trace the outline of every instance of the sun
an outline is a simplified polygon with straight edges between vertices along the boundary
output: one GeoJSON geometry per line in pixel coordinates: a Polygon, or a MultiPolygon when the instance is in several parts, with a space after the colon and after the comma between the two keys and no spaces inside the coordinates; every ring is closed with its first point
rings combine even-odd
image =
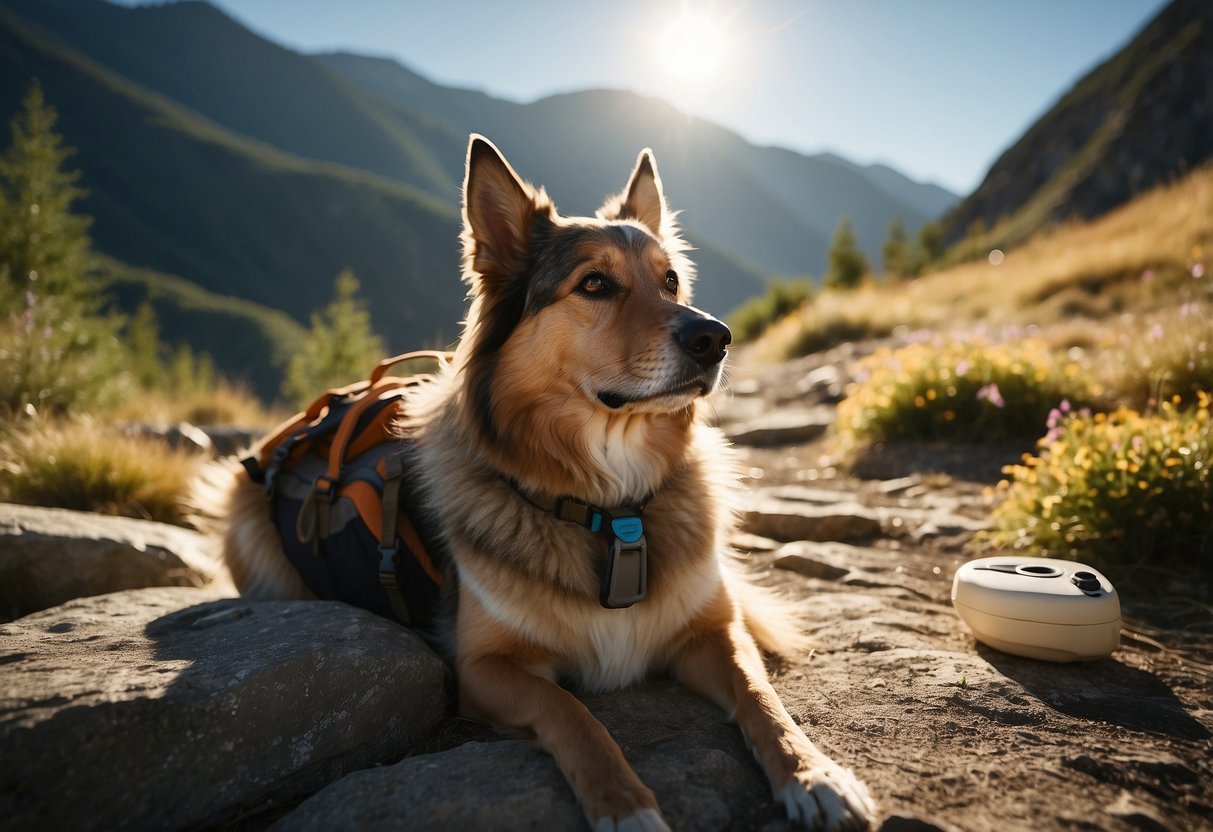
{"type": "Polygon", "coordinates": [[[667,21],[661,31],[659,46],[661,59],[667,71],[673,79],[690,83],[707,81],[719,73],[726,57],[728,46],[725,27],[721,21],[694,10],[685,9],[680,13],[667,21]]]}

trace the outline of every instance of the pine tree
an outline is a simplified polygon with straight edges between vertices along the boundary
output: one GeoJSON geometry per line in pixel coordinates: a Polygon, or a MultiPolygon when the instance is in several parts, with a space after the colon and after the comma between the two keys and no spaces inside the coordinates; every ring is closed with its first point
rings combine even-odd
{"type": "Polygon", "coordinates": [[[920,273],[939,259],[943,252],[943,228],[938,222],[927,222],[919,230],[911,261],[911,272],[916,275],[920,273]]]}
{"type": "Polygon", "coordinates": [[[895,216],[889,223],[886,240],[882,246],[882,271],[886,278],[902,278],[909,275],[910,263],[910,249],[903,222],[900,216],[895,216]]]}
{"type": "Polygon", "coordinates": [[[40,84],[36,80],[11,124],[11,143],[0,157],[0,413],[60,411],[101,401],[119,374],[118,319],[100,314],[101,296],[89,274],[91,251],[88,231],[92,219],[72,212],[72,204],[84,194],[76,185],[80,172],[64,169],[74,151],[63,146],[62,139],[54,130],[57,114],[45,102],[40,84]]]}
{"type": "Polygon", "coordinates": [[[858,247],[850,216],[844,216],[840,221],[833,238],[828,254],[828,270],[823,282],[828,289],[848,289],[857,287],[868,268],[867,258],[858,247]]]}
{"type": "Polygon", "coordinates": [[[74,151],[63,146],[61,138],[54,130],[58,114],[46,104],[40,84],[34,81],[19,113],[11,121],[11,144],[0,158],[0,270],[6,286],[6,299],[10,304],[28,291],[69,301],[84,302],[89,294],[86,278],[91,243],[88,234],[92,218],[72,213],[71,206],[85,193],[76,186],[80,173],[64,169],[74,151]]]}
{"type": "Polygon", "coordinates": [[[364,377],[375,363],[384,357],[383,341],[372,331],[370,317],[365,302],[356,297],[361,284],[348,268],[335,280],[335,298],[324,310],[311,316],[311,330],[303,349],[290,359],[282,389],[283,394],[298,405],[305,406],[327,389],[348,384],[364,377]]]}

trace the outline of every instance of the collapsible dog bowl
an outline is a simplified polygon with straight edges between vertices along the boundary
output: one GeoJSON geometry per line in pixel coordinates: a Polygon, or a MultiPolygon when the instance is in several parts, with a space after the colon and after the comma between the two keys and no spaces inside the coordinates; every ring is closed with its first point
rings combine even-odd
{"type": "Polygon", "coordinates": [[[1119,599],[1109,580],[1095,569],[1072,561],[1046,558],[990,557],[974,560],[962,565],[955,575],[951,596],[954,608],[979,641],[1006,653],[1057,662],[1090,661],[1109,655],[1118,648],[1121,625],[1119,599]]]}

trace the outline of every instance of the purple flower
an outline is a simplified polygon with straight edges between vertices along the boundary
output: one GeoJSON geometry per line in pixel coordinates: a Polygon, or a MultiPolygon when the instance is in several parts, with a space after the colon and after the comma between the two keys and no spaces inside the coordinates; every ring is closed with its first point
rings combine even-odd
{"type": "Polygon", "coordinates": [[[1005,402],[998,387],[997,383],[992,382],[978,389],[976,396],[979,401],[987,401],[994,406],[1001,409],[1005,406],[1005,402]]]}
{"type": "Polygon", "coordinates": [[[1204,277],[1205,269],[1203,263],[1195,263],[1191,268],[1191,273],[1193,277],[1198,279],[1204,277]]]}

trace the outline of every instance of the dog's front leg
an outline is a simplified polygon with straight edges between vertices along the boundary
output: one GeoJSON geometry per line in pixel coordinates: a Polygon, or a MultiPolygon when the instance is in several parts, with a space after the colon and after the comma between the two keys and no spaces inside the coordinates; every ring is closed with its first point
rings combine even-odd
{"type": "Polygon", "coordinates": [[[608,731],[573,694],[531,669],[545,665],[541,651],[503,635],[499,628],[481,628],[487,617],[476,601],[463,595],[460,602],[460,642],[456,661],[461,713],[489,724],[501,732],[523,737],[551,753],[596,832],[668,832],[654,796],[634,772],[608,731]],[[484,638],[486,629],[495,631],[492,638],[484,638]]]}
{"type": "Polygon", "coordinates": [[[774,795],[785,803],[789,817],[812,829],[833,831],[869,829],[875,822],[878,810],[865,785],[849,770],[839,766],[813,744],[791,718],[769,682],[759,650],[740,619],[724,624],[709,625],[693,636],[671,666],[675,676],[684,685],[725,709],[739,726],[747,742],[771,782],[774,795]]]}

